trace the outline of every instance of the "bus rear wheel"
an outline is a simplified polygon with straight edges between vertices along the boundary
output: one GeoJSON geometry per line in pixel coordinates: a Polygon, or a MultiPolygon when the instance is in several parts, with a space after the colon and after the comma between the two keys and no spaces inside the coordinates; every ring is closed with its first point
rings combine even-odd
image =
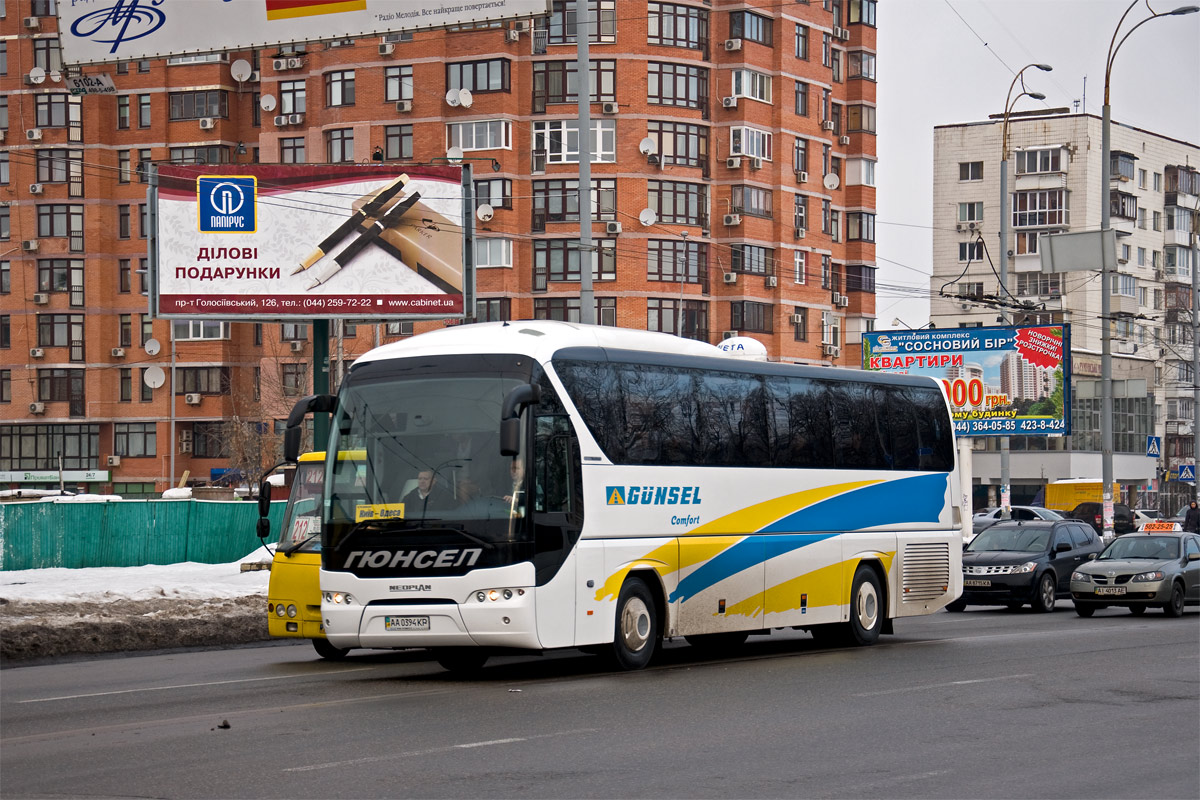
{"type": "Polygon", "coordinates": [[[311,640],[314,648],[319,657],[326,660],[335,661],[339,661],[345,658],[349,652],[349,649],[338,648],[332,645],[327,639],[321,638],[315,638],[311,640]]]}
{"type": "Polygon", "coordinates": [[[630,578],[623,585],[618,598],[611,658],[617,668],[624,670],[640,670],[648,665],[658,646],[660,635],[654,599],[646,583],[641,578],[630,578]]]}

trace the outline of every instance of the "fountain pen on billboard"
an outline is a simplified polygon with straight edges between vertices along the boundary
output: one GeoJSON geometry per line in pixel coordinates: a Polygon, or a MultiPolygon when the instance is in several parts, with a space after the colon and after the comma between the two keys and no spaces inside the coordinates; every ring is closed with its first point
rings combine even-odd
{"type": "Polygon", "coordinates": [[[402,174],[384,187],[375,197],[344,222],[320,243],[316,249],[290,274],[295,275],[310,268],[368,219],[375,220],[381,215],[398,193],[402,190],[409,180],[408,174],[402,174]]]}
{"type": "Polygon", "coordinates": [[[401,219],[421,198],[418,192],[397,203],[382,219],[377,220],[336,256],[333,261],[306,289],[311,290],[326,282],[358,255],[363,249],[377,239],[382,232],[397,225],[401,219]]]}

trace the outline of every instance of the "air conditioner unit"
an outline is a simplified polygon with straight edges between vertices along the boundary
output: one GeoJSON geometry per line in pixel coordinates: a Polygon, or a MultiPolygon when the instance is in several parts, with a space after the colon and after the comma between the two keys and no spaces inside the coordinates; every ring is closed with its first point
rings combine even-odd
{"type": "Polygon", "coordinates": [[[30,348],[29,354],[31,358],[43,358],[45,354],[44,348],[30,348]]]}
{"type": "Polygon", "coordinates": [[[795,173],[798,183],[807,183],[809,179],[809,175],[807,171],[803,170],[796,170],[795,173]]]}
{"type": "Polygon", "coordinates": [[[724,43],[724,47],[726,51],[730,52],[741,51],[743,43],[741,39],[727,39],[724,43]]]}
{"type": "Polygon", "coordinates": [[[778,284],[776,276],[767,276],[765,283],[767,288],[775,288],[778,284]]]}
{"type": "Polygon", "coordinates": [[[199,118],[199,125],[200,129],[205,130],[212,130],[215,126],[215,120],[212,118],[199,118]]]}
{"type": "Polygon", "coordinates": [[[739,332],[735,330],[730,330],[722,332],[722,339],[727,339],[739,336],[739,332]]]}
{"type": "Polygon", "coordinates": [[[846,295],[839,295],[835,304],[839,307],[848,307],[849,303],[849,297],[846,295]]]}
{"type": "Polygon", "coordinates": [[[508,42],[518,42],[520,39],[520,31],[515,29],[511,29],[506,32],[506,38],[508,42]]]}
{"type": "Polygon", "coordinates": [[[802,239],[806,238],[806,228],[795,227],[793,233],[795,239],[802,239]]]}
{"type": "Polygon", "coordinates": [[[966,232],[968,229],[967,223],[959,222],[956,227],[958,232],[966,232]]]}
{"type": "Polygon", "coordinates": [[[832,344],[823,344],[823,354],[827,356],[838,357],[840,353],[840,349],[838,345],[832,344]]]}
{"type": "Polygon", "coordinates": [[[40,415],[45,413],[45,404],[42,402],[33,402],[29,404],[29,414],[40,415]]]}
{"type": "Polygon", "coordinates": [[[179,446],[179,453],[184,454],[188,454],[192,452],[192,442],[190,438],[183,440],[182,437],[179,446]]]}
{"type": "Polygon", "coordinates": [[[32,195],[39,195],[43,194],[44,190],[43,184],[39,183],[34,183],[29,185],[29,193],[32,195]]]}
{"type": "Polygon", "coordinates": [[[378,44],[378,52],[380,56],[385,56],[392,55],[395,50],[395,45],[390,43],[378,44]]]}
{"type": "Polygon", "coordinates": [[[36,30],[40,29],[40,20],[36,17],[25,17],[23,20],[23,27],[29,30],[36,30]]]}
{"type": "Polygon", "coordinates": [[[835,27],[834,30],[834,34],[837,39],[845,41],[849,39],[849,30],[845,28],[835,27]]]}
{"type": "Polygon", "coordinates": [[[839,137],[839,144],[847,147],[850,143],[850,137],[847,135],[843,135],[839,137]]]}
{"type": "Polygon", "coordinates": [[[290,342],[291,350],[294,352],[302,352],[304,348],[305,342],[300,340],[290,342]]]}
{"type": "Polygon", "coordinates": [[[288,115],[288,120],[290,125],[298,125],[304,123],[304,114],[300,113],[296,113],[288,115]]]}
{"type": "Polygon", "coordinates": [[[203,396],[199,393],[186,393],[184,396],[185,403],[189,405],[200,405],[203,396]]]}
{"type": "Polygon", "coordinates": [[[620,234],[622,231],[622,223],[614,221],[610,221],[606,223],[606,233],[611,234],[620,234]]]}
{"type": "Polygon", "coordinates": [[[834,128],[834,124],[832,120],[824,120],[821,125],[823,130],[832,131],[834,128]]]}
{"type": "Polygon", "coordinates": [[[121,457],[117,455],[111,455],[107,457],[106,462],[108,467],[115,467],[120,465],[121,461],[121,457]]]}
{"type": "Polygon", "coordinates": [[[26,252],[37,252],[39,247],[39,242],[35,239],[31,239],[29,240],[23,240],[21,246],[22,250],[26,252]]]}
{"type": "Polygon", "coordinates": [[[603,114],[610,115],[614,115],[618,113],[619,109],[618,103],[614,102],[603,102],[601,109],[603,114]]]}
{"type": "Polygon", "coordinates": [[[725,108],[736,108],[738,103],[738,98],[735,96],[728,96],[722,98],[722,106],[725,108]]]}
{"type": "Polygon", "coordinates": [[[35,128],[33,129],[26,129],[25,134],[28,141],[40,141],[42,138],[42,133],[41,129],[35,128]]]}
{"type": "Polygon", "coordinates": [[[761,157],[751,157],[750,162],[751,168],[757,170],[762,168],[763,163],[761,157]]]}
{"type": "Polygon", "coordinates": [[[741,214],[726,214],[723,219],[724,225],[731,227],[741,225],[741,214]]]}
{"type": "Polygon", "coordinates": [[[401,100],[396,102],[396,111],[399,113],[407,113],[412,111],[412,100],[401,100]]]}
{"type": "Polygon", "coordinates": [[[111,349],[111,356],[115,358],[123,358],[126,354],[125,349],[120,347],[116,347],[111,349]]]}
{"type": "Polygon", "coordinates": [[[35,293],[33,296],[33,303],[37,305],[44,305],[48,304],[49,300],[49,293],[35,293]]]}
{"type": "Polygon", "coordinates": [[[529,32],[531,29],[531,20],[518,20],[513,23],[513,29],[522,32],[529,32]]]}
{"type": "Polygon", "coordinates": [[[300,69],[303,65],[303,60],[300,58],[287,58],[287,69],[300,69]]]}
{"type": "Polygon", "coordinates": [[[737,273],[731,272],[723,273],[723,279],[724,283],[729,284],[736,284],[737,280],[737,273]]]}
{"type": "Polygon", "coordinates": [[[740,169],[742,160],[740,157],[730,157],[726,159],[726,164],[727,168],[734,169],[740,169]]]}
{"type": "Polygon", "coordinates": [[[273,68],[278,71],[279,70],[286,70],[288,67],[288,59],[284,58],[278,58],[273,60],[273,68]]]}
{"type": "Polygon", "coordinates": [[[791,317],[791,323],[797,325],[804,324],[804,314],[792,314],[791,317]]]}
{"type": "Polygon", "coordinates": [[[288,115],[276,115],[274,118],[274,124],[277,126],[286,126],[288,123],[288,115]]]}
{"type": "Polygon", "coordinates": [[[4,129],[0,129],[0,142],[5,142],[6,132],[4,129]]]}
{"type": "Polygon", "coordinates": [[[259,70],[253,70],[250,74],[247,79],[248,82],[255,83],[260,82],[261,78],[261,74],[259,70]]]}

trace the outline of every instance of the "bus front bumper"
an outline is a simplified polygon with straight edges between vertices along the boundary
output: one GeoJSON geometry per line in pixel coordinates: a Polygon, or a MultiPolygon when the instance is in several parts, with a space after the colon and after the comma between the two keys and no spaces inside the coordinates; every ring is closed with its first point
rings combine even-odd
{"type": "Polygon", "coordinates": [[[450,602],[389,604],[378,601],[366,606],[340,606],[327,601],[322,603],[322,615],[325,621],[325,633],[331,644],[341,648],[384,648],[468,647],[472,646],[529,649],[540,649],[532,591],[525,591],[522,595],[494,600],[486,597],[481,601],[473,594],[463,604],[450,602]]]}

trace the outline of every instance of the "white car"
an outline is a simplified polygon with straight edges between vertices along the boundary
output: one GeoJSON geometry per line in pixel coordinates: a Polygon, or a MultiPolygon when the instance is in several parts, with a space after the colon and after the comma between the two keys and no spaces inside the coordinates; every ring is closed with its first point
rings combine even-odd
{"type": "MultiPolygon", "coordinates": [[[[1010,506],[1010,518],[1014,520],[1045,520],[1056,521],[1068,518],[1065,515],[1055,510],[1034,506],[1010,506]]],[[[994,508],[974,515],[972,519],[972,535],[977,535],[983,530],[1001,521],[1000,508],[994,508]]]]}

